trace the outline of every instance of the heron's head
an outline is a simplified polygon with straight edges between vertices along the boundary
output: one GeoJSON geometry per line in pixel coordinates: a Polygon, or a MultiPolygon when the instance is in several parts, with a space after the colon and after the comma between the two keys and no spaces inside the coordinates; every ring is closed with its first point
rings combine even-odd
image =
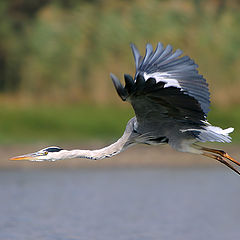
{"type": "Polygon", "coordinates": [[[63,149],[59,147],[53,146],[52,147],[48,147],[34,153],[32,153],[15,157],[9,159],[12,160],[20,160],[37,161],[54,161],[60,159],[61,159],[61,151],[63,151],[63,149]]]}

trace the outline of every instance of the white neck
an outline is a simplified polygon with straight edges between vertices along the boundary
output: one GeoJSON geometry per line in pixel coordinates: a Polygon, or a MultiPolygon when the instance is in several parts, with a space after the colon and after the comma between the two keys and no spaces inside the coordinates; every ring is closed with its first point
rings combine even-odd
{"type": "Polygon", "coordinates": [[[63,150],[58,153],[55,155],[57,159],[81,158],[85,158],[95,160],[111,157],[125,150],[129,146],[134,144],[135,143],[130,140],[130,137],[133,131],[134,118],[128,122],[128,123],[124,132],[124,133],[120,139],[116,142],[108,146],[101,149],[93,150],[63,150]]]}

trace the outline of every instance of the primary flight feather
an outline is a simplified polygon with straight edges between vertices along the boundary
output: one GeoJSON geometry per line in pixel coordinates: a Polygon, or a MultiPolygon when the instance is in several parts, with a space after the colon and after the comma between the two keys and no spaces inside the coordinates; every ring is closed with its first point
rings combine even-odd
{"type": "Polygon", "coordinates": [[[71,158],[86,158],[95,160],[113,156],[121,152],[131,146],[140,143],[152,145],[164,144],[168,143],[170,146],[179,151],[200,154],[217,160],[229,167],[240,175],[240,172],[227,161],[228,160],[240,166],[240,163],[221,150],[213,149],[200,146],[195,143],[200,142],[213,141],[220,142],[231,142],[230,134],[234,128],[223,129],[219,127],[213,126],[207,121],[207,115],[209,111],[210,97],[207,81],[198,72],[196,63],[187,56],[182,56],[182,51],[178,49],[175,52],[170,44],[165,47],[159,42],[154,52],[151,44],[146,45],[145,57],[142,57],[135,45],[131,43],[131,47],[135,61],[136,71],[134,77],[127,74],[124,75],[125,85],[124,87],[115,75],[111,74],[111,77],[117,92],[121,99],[130,103],[134,110],[136,116],[129,120],[123,135],[118,141],[104,148],[96,150],[67,150],[57,147],[48,147],[37,152],[12,158],[12,160],[49,161],[71,158]]]}

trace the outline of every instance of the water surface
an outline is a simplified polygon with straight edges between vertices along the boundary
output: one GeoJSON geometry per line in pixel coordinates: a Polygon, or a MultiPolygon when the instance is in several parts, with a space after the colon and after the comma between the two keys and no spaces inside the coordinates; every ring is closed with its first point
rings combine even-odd
{"type": "Polygon", "coordinates": [[[0,171],[0,240],[125,240],[201,240],[205,239],[218,240],[240,240],[240,177],[224,168],[214,169],[156,169],[92,169],[62,170],[18,170],[0,171]]]}

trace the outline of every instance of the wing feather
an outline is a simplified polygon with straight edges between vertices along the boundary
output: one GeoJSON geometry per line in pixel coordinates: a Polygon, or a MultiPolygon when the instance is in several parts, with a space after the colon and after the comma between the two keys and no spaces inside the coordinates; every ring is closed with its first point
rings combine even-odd
{"type": "Polygon", "coordinates": [[[209,110],[210,100],[210,95],[208,89],[208,85],[205,79],[197,71],[198,65],[191,59],[187,56],[181,57],[182,51],[178,49],[174,53],[172,46],[168,44],[165,49],[162,44],[158,43],[154,52],[151,44],[146,45],[145,57],[141,56],[136,46],[132,43],[131,45],[136,67],[136,73],[134,79],[129,75],[124,74],[125,80],[125,87],[123,87],[119,80],[112,74],[111,76],[117,91],[121,98],[130,102],[134,109],[139,125],[146,129],[146,127],[151,128],[152,123],[173,122],[178,121],[199,126],[204,125],[204,121],[209,110]]]}
{"type": "Polygon", "coordinates": [[[139,68],[139,65],[141,61],[141,57],[142,58],[137,48],[134,44],[131,44],[131,47],[135,62],[136,70],[139,68]]]}
{"type": "Polygon", "coordinates": [[[149,58],[150,60],[153,54],[153,48],[151,44],[147,44],[146,47],[146,51],[144,59],[143,57],[142,65],[145,64],[146,64],[146,62],[149,58]]]}
{"type": "Polygon", "coordinates": [[[163,43],[158,43],[155,51],[151,59],[148,64],[150,65],[158,59],[159,59],[159,58],[164,50],[164,48],[162,44],[163,43]]]}
{"type": "MultiPolygon", "coordinates": [[[[174,52],[171,45],[167,45],[165,49],[162,44],[159,42],[154,53],[150,44],[147,44],[146,53],[144,57],[144,61],[139,60],[138,65],[136,70],[135,81],[138,74],[144,74],[145,80],[152,77],[156,77],[156,81],[163,81],[167,83],[175,82],[173,86],[178,86],[186,94],[195,98],[199,103],[206,116],[209,111],[210,97],[207,83],[203,76],[199,74],[197,70],[198,66],[194,61],[187,56],[179,57],[182,55],[182,51],[178,49],[174,52]]],[[[136,56],[136,50],[139,56],[141,56],[134,44],[130,45],[134,51],[136,56]]]]}

